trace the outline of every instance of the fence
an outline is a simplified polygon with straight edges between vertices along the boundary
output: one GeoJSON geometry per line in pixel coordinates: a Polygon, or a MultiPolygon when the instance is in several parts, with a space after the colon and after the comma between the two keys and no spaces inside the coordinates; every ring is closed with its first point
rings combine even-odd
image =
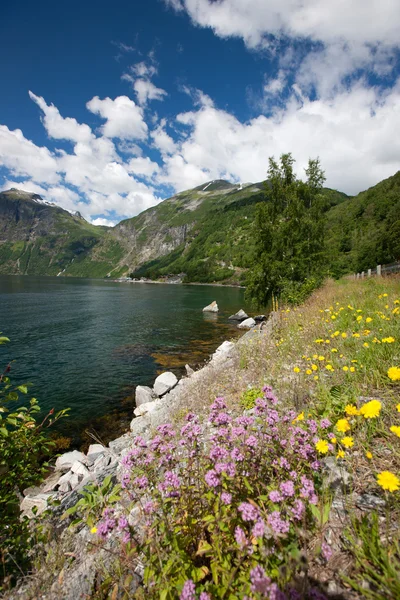
{"type": "Polygon", "coordinates": [[[395,273],[400,273],[400,262],[396,262],[398,263],[394,263],[386,265],[378,265],[373,269],[369,269],[360,273],[355,273],[353,277],[357,279],[366,277],[387,275],[395,273]]]}

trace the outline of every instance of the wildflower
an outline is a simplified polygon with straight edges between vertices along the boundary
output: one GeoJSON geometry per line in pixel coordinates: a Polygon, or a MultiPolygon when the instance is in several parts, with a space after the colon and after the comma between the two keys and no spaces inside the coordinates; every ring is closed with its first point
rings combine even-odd
{"type": "Polygon", "coordinates": [[[379,416],[382,407],[381,403],[377,400],[371,400],[371,401],[365,404],[361,407],[359,411],[360,415],[364,416],[364,418],[374,418],[379,416]]]}
{"type": "Polygon", "coordinates": [[[300,372],[300,368],[296,366],[296,368],[295,366],[293,370],[295,373],[299,373],[300,372]]]}
{"type": "Polygon", "coordinates": [[[346,372],[349,370],[349,367],[347,366],[343,366],[342,369],[345,373],[346,372]]]}
{"type": "Polygon", "coordinates": [[[353,438],[348,436],[345,436],[341,441],[342,445],[346,447],[346,448],[350,448],[353,447],[354,443],[353,438]]]}
{"type": "Polygon", "coordinates": [[[332,348],[331,351],[332,353],[336,353],[339,351],[335,348],[332,348]]]}
{"type": "Polygon", "coordinates": [[[355,372],[355,370],[356,370],[354,366],[351,366],[349,370],[351,371],[349,372],[355,372]]]}
{"type": "Polygon", "coordinates": [[[90,533],[94,534],[97,533],[98,529],[97,531],[97,526],[96,528],[95,526],[91,528],[90,533]]]}
{"type": "Polygon", "coordinates": [[[392,492],[397,491],[400,487],[400,481],[398,477],[389,471],[383,471],[377,475],[377,481],[380,486],[385,490],[392,492]]]}
{"type": "Polygon", "coordinates": [[[232,494],[231,494],[227,492],[223,492],[222,494],[221,492],[221,502],[226,505],[230,505],[232,500],[232,494]]]}
{"type": "MultiPolygon", "coordinates": [[[[337,439],[335,437],[331,437],[330,440],[332,444],[336,444],[337,443],[337,439]]],[[[331,433],[330,435],[332,435],[331,433]]]]}
{"type": "Polygon", "coordinates": [[[316,382],[319,378],[319,376],[317,375],[316,376],[315,374],[314,379],[316,382]]]}
{"type": "Polygon", "coordinates": [[[366,319],[366,323],[368,323],[372,322],[373,319],[371,317],[367,317],[366,319]]]}
{"type": "Polygon", "coordinates": [[[334,370],[333,366],[331,364],[327,364],[326,366],[326,370],[330,371],[331,372],[335,371],[334,370]]]}
{"type": "Polygon", "coordinates": [[[397,411],[400,412],[400,405],[399,403],[396,407],[397,411]]]}
{"type": "Polygon", "coordinates": [[[304,412],[302,412],[293,420],[296,421],[300,421],[304,420],[304,412]]]}
{"type": "Polygon", "coordinates": [[[363,347],[368,348],[369,348],[369,344],[366,342],[364,342],[363,345],[363,347]]]}
{"type": "Polygon", "coordinates": [[[354,310],[354,306],[353,308],[350,304],[346,307],[349,308],[347,309],[354,310]]]}
{"type": "Polygon", "coordinates": [[[312,374],[312,370],[311,369],[307,369],[306,372],[307,375],[311,375],[312,374]]]}
{"type": "Polygon", "coordinates": [[[243,502],[239,505],[238,509],[241,513],[242,519],[245,521],[256,521],[259,517],[259,510],[251,504],[247,502],[243,502]]]}
{"type": "Polygon", "coordinates": [[[373,457],[372,453],[369,451],[367,451],[365,455],[367,459],[371,460],[373,457]]]}
{"type": "Polygon", "coordinates": [[[353,332],[352,337],[357,338],[361,337],[360,336],[360,334],[358,333],[354,333],[353,332]]]}
{"type": "Polygon", "coordinates": [[[244,548],[247,544],[248,542],[245,533],[242,528],[241,529],[238,525],[235,529],[235,534],[234,534],[236,542],[240,548],[244,548]]]}
{"type": "Polygon", "coordinates": [[[393,381],[397,381],[400,380],[400,368],[395,366],[390,368],[389,369],[387,373],[388,377],[393,381]]]}
{"type": "Polygon", "coordinates": [[[316,444],[315,445],[316,450],[320,453],[322,454],[326,454],[328,452],[329,448],[328,442],[325,440],[318,440],[316,444]]]}
{"type": "Polygon", "coordinates": [[[274,533],[278,535],[280,534],[284,534],[288,532],[290,528],[289,522],[283,520],[279,511],[275,511],[268,515],[267,521],[274,533]]]}
{"type": "Polygon", "coordinates": [[[339,458],[344,458],[345,456],[345,451],[341,450],[340,449],[337,453],[336,457],[339,458]]]}
{"type": "Polygon", "coordinates": [[[387,337],[382,339],[382,343],[393,343],[395,342],[395,338],[391,336],[387,337]]]}
{"type": "Polygon", "coordinates": [[[194,600],[196,599],[195,590],[195,585],[193,581],[189,579],[185,583],[182,589],[182,591],[180,595],[180,600],[194,600]]]}
{"type": "MultiPolygon", "coordinates": [[[[311,367],[313,371],[317,371],[318,370],[318,366],[314,364],[312,364],[311,367]]],[[[399,371],[400,373],[400,368],[399,371]]]]}
{"type": "Polygon", "coordinates": [[[270,593],[271,589],[271,580],[266,574],[262,567],[258,565],[250,571],[251,591],[254,593],[260,594],[264,597],[271,597],[270,593]]]}
{"type": "Polygon", "coordinates": [[[329,419],[327,418],[323,418],[322,420],[321,418],[320,424],[321,428],[326,429],[329,427],[330,427],[331,423],[329,419]]]}
{"type": "Polygon", "coordinates": [[[346,414],[349,416],[355,416],[359,415],[359,412],[356,406],[352,405],[346,405],[345,410],[346,414]]]}
{"type": "Polygon", "coordinates": [[[359,322],[362,321],[363,317],[360,315],[358,315],[356,320],[359,322]]]}
{"type": "Polygon", "coordinates": [[[297,520],[301,520],[302,517],[304,512],[304,504],[300,499],[296,499],[298,500],[295,500],[293,506],[291,510],[293,517],[297,520]]]}
{"type": "Polygon", "coordinates": [[[205,475],[205,480],[207,484],[211,487],[216,487],[220,484],[220,480],[218,476],[216,471],[213,469],[208,471],[205,475]]]}
{"type": "Polygon", "coordinates": [[[319,357],[318,355],[318,360],[320,361],[324,361],[325,359],[325,357],[320,355],[319,357]]]}
{"type": "Polygon", "coordinates": [[[399,437],[400,437],[400,426],[391,426],[390,429],[390,431],[399,437]]]}
{"type": "Polygon", "coordinates": [[[345,339],[347,338],[347,333],[345,332],[344,331],[341,335],[342,338],[345,339]]]}
{"type": "Polygon", "coordinates": [[[336,428],[339,432],[344,433],[350,430],[351,428],[349,423],[347,419],[339,419],[336,424],[336,428]]]}
{"type": "Polygon", "coordinates": [[[274,490],[270,492],[268,496],[269,496],[270,501],[274,503],[280,503],[278,502],[282,501],[282,497],[279,491],[274,490]]]}
{"type": "Polygon", "coordinates": [[[288,480],[280,484],[280,489],[284,497],[290,497],[294,496],[295,492],[294,485],[292,481],[288,480]]]}
{"type": "Polygon", "coordinates": [[[324,559],[327,561],[331,558],[332,554],[332,550],[330,546],[324,541],[321,546],[321,553],[324,559]]]}

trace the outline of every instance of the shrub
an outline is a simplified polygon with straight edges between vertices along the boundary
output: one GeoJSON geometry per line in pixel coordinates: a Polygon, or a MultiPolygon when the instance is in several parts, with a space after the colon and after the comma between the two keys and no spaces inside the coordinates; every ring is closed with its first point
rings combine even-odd
{"type": "Polygon", "coordinates": [[[244,392],[241,397],[240,402],[240,406],[245,410],[253,409],[256,403],[256,399],[261,397],[263,393],[260,389],[256,388],[251,388],[244,392]]]}

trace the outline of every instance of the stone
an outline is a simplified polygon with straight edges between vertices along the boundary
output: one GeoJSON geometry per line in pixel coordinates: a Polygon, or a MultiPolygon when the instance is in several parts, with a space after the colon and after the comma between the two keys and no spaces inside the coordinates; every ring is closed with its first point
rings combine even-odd
{"type": "Polygon", "coordinates": [[[216,350],[212,357],[212,361],[217,360],[217,361],[224,360],[230,358],[235,347],[235,346],[234,342],[224,341],[216,350]]]}
{"type": "Polygon", "coordinates": [[[72,488],[69,482],[70,481],[64,481],[59,487],[59,491],[62,493],[68,493],[72,488]]]}
{"type": "Polygon", "coordinates": [[[60,473],[56,471],[56,472],[52,473],[44,482],[44,486],[42,490],[45,493],[50,492],[56,489],[57,486],[60,478],[60,473]]]}
{"type": "Polygon", "coordinates": [[[95,443],[97,444],[91,444],[87,452],[87,457],[90,463],[94,462],[101,456],[105,453],[106,453],[106,448],[101,444],[95,443]]]}
{"type": "Polygon", "coordinates": [[[135,393],[135,397],[136,407],[138,407],[143,404],[153,401],[156,397],[155,393],[153,391],[150,387],[138,385],[136,388],[135,393]]]}
{"type": "Polygon", "coordinates": [[[337,463],[336,459],[332,457],[329,457],[323,460],[324,466],[324,471],[326,472],[325,485],[329,486],[333,490],[339,490],[345,491],[352,479],[350,473],[337,463]]]}
{"type": "Polygon", "coordinates": [[[359,495],[356,499],[356,506],[361,509],[366,510],[377,510],[385,508],[386,504],[385,500],[375,495],[366,493],[359,495]]]}
{"type": "Polygon", "coordinates": [[[86,466],[79,461],[75,461],[71,467],[72,474],[73,473],[74,473],[83,477],[87,477],[91,474],[90,473],[86,466]]]}
{"type": "Polygon", "coordinates": [[[67,471],[70,469],[75,461],[85,462],[85,455],[79,451],[75,450],[70,452],[65,453],[58,457],[56,461],[55,468],[56,470],[67,471]]]}
{"type": "Polygon", "coordinates": [[[262,315],[264,314],[260,315],[254,316],[254,320],[258,323],[261,322],[265,322],[267,319],[266,315],[262,315]]]}
{"type": "Polygon", "coordinates": [[[95,461],[93,465],[93,471],[95,472],[101,470],[110,465],[112,458],[110,454],[101,454],[95,461]]]}
{"type": "Polygon", "coordinates": [[[51,494],[39,494],[32,497],[28,496],[23,499],[20,505],[21,511],[31,518],[36,515],[40,515],[42,513],[46,510],[48,505],[48,500],[51,494]],[[36,508],[35,512],[32,510],[36,508]]]}
{"type": "Polygon", "coordinates": [[[216,301],[213,301],[212,303],[207,306],[203,308],[203,312],[210,312],[217,313],[219,310],[218,306],[216,301]]]}
{"type": "Polygon", "coordinates": [[[160,405],[160,401],[158,400],[153,401],[142,404],[134,410],[134,414],[136,417],[140,417],[146,415],[147,413],[151,413],[158,409],[160,405]]]}
{"type": "Polygon", "coordinates": [[[161,397],[175,387],[178,382],[177,377],[171,372],[164,372],[156,378],[153,388],[154,391],[157,396],[161,397]]]}
{"type": "Polygon", "coordinates": [[[238,321],[242,321],[249,318],[248,316],[243,309],[240,309],[238,312],[233,315],[230,316],[229,319],[230,320],[238,321]]]}
{"type": "Polygon", "coordinates": [[[189,366],[191,365],[186,364],[185,367],[187,376],[190,377],[196,372],[189,366]]]}
{"type": "Polygon", "coordinates": [[[251,317],[241,322],[238,326],[238,328],[243,329],[250,329],[256,326],[256,321],[252,318],[251,317]]]}
{"type": "Polygon", "coordinates": [[[41,487],[39,486],[31,486],[23,490],[23,495],[24,497],[28,496],[32,497],[38,495],[41,491],[41,487]]]}

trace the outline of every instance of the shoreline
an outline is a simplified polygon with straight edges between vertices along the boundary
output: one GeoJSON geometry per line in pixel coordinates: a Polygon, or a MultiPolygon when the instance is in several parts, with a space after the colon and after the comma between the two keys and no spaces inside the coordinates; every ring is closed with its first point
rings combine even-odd
{"type": "Polygon", "coordinates": [[[192,282],[185,283],[181,281],[166,281],[148,280],[144,281],[140,280],[132,280],[114,279],[110,279],[106,278],[105,281],[110,281],[114,283],[139,284],[149,284],[172,285],[177,285],[200,286],[222,287],[242,289],[246,289],[246,286],[240,285],[217,283],[219,282],[212,283],[208,283],[192,282]]]}

